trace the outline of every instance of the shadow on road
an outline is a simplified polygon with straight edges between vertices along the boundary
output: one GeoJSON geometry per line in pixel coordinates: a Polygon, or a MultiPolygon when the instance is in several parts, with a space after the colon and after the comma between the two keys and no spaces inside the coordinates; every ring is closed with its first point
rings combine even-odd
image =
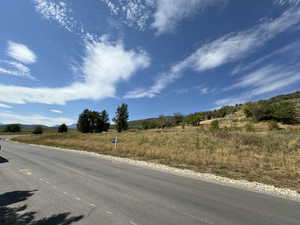
{"type": "Polygon", "coordinates": [[[18,191],[8,192],[0,195],[0,225],[16,225],[14,224],[22,225],[67,225],[71,224],[80,220],[84,217],[83,215],[70,217],[71,213],[69,212],[58,214],[52,215],[48,217],[37,220],[35,218],[37,212],[33,211],[28,211],[26,204],[21,203],[26,200],[34,194],[37,190],[33,190],[31,191],[18,191]],[[17,204],[13,206],[13,204],[17,204]]]}
{"type": "Polygon", "coordinates": [[[3,163],[7,163],[9,161],[7,159],[0,156],[0,164],[3,163]]]}

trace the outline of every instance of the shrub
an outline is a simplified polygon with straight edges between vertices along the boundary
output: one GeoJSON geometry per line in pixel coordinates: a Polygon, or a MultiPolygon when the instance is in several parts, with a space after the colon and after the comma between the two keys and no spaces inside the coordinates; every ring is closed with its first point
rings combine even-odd
{"type": "Polygon", "coordinates": [[[288,124],[294,123],[296,120],[296,114],[294,105],[290,103],[286,102],[282,103],[275,103],[271,105],[272,109],[272,116],[276,121],[281,122],[288,124]]]}
{"type": "Polygon", "coordinates": [[[270,121],[269,123],[268,121],[268,126],[269,130],[279,130],[280,129],[277,122],[275,121],[270,121]]]}
{"type": "Polygon", "coordinates": [[[219,130],[219,121],[217,120],[215,120],[211,122],[210,126],[210,130],[212,131],[219,130]]]}
{"type": "Polygon", "coordinates": [[[42,126],[36,126],[32,133],[35,134],[42,134],[43,133],[43,129],[42,126]]]}
{"type": "Polygon", "coordinates": [[[63,124],[59,126],[58,129],[58,133],[63,133],[68,132],[68,126],[67,128],[66,124],[63,124]]]}

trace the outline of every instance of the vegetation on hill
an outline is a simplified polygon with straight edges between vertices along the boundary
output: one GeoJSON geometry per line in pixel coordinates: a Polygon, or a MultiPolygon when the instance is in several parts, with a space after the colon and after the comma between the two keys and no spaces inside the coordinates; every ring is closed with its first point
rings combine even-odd
{"type": "Polygon", "coordinates": [[[164,128],[176,126],[182,123],[193,126],[199,126],[201,122],[207,120],[223,118],[234,114],[238,112],[243,111],[247,117],[252,119],[255,121],[266,121],[273,120],[284,123],[289,124],[294,124],[300,122],[300,91],[298,91],[293,93],[284,95],[276,96],[269,99],[255,102],[251,102],[243,104],[238,104],[234,106],[225,106],[219,109],[203,112],[198,112],[189,114],[185,116],[177,113],[172,116],[160,116],[157,118],[151,118],[142,120],[130,121],[129,126],[130,128],[139,129],[143,129],[164,128]]]}

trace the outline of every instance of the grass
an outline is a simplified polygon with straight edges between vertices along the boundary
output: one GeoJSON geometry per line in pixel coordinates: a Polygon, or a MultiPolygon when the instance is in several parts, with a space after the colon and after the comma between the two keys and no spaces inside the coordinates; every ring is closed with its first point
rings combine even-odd
{"type": "Polygon", "coordinates": [[[111,155],[155,162],[181,168],[187,168],[201,172],[207,172],[222,176],[238,179],[244,179],[292,189],[300,192],[300,129],[290,129],[292,128],[271,131],[259,129],[251,128],[251,132],[243,127],[228,127],[215,130],[210,130],[208,126],[203,125],[197,128],[187,127],[185,129],[175,128],[163,130],[129,131],[119,134],[114,132],[110,132],[101,134],[81,134],[76,132],[65,134],[58,134],[54,133],[35,136],[26,136],[14,138],[22,142],[77,149],[111,155]],[[117,135],[119,142],[116,150],[110,140],[117,135]]]}

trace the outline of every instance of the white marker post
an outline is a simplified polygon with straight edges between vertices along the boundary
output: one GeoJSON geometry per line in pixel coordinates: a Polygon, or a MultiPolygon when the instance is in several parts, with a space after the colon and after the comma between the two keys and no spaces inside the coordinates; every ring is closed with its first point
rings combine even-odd
{"type": "Polygon", "coordinates": [[[117,141],[118,141],[117,137],[112,139],[112,143],[114,144],[116,150],[117,146],[117,141]]]}

